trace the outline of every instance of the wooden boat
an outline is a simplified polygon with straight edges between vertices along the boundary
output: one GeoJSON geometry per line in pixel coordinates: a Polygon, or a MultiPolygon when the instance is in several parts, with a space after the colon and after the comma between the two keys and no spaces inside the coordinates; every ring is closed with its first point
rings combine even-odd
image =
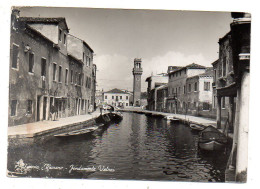
{"type": "Polygon", "coordinates": [[[122,114],[119,112],[109,112],[111,113],[103,114],[99,115],[95,120],[97,124],[98,123],[109,124],[109,123],[118,122],[122,120],[123,118],[122,114]]]}
{"type": "Polygon", "coordinates": [[[88,134],[93,132],[99,128],[99,126],[92,126],[94,127],[90,127],[82,129],[69,132],[58,134],[53,136],[57,137],[61,137],[76,136],[81,135],[88,134]]]}
{"type": "Polygon", "coordinates": [[[192,130],[198,131],[202,131],[204,128],[205,130],[205,126],[199,125],[198,124],[194,124],[190,123],[190,125],[189,125],[192,130]]]}
{"type": "Polygon", "coordinates": [[[222,133],[214,127],[213,126],[209,126],[203,130],[199,133],[199,138],[198,143],[199,147],[203,150],[212,151],[221,150],[227,143],[227,137],[222,133]]]}

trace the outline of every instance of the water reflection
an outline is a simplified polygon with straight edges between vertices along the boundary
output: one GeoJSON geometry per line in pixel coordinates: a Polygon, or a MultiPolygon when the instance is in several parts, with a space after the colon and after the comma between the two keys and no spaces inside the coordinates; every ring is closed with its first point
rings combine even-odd
{"type": "Polygon", "coordinates": [[[223,151],[218,154],[203,154],[197,147],[198,134],[191,131],[188,126],[178,123],[167,123],[164,119],[132,113],[124,113],[124,119],[118,124],[111,125],[107,128],[100,129],[92,135],[81,137],[70,138],[62,140],[56,138],[44,143],[38,143],[31,146],[13,149],[9,148],[8,159],[8,170],[15,171],[15,163],[22,159],[27,165],[36,165],[43,167],[47,164],[58,167],[64,167],[60,170],[51,170],[47,171],[44,169],[28,171],[25,176],[40,177],[73,178],[123,179],[169,180],[194,181],[224,181],[224,174],[227,156],[223,151]],[[71,170],[71,165],[76,168],[71,170]]]}

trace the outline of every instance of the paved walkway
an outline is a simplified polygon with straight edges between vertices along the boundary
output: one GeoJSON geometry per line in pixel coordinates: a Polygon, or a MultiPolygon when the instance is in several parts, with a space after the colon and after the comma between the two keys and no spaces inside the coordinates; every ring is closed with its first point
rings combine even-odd
{"type": "Polygon", "coordinates": [[[90,114],[74,116],[63,118],[59,118],[58,120],[54,121],[42,121],[31,123],[20,125],[9,127],[8,128],[8,137],[12,137],[11,138],[20,136],[28,137],[32,137],[38,133],[41,133],[45,131],[51,130],[55,130],[60,128],[65,127],[69,125],[75,124],[87,121],[96,117],[100,115],[99,111],[96,111],[90,114]]]}
{"type": "Polygon", "coordinates": [[[128,108],[121,111],[129,111],[149,114],[156,115],[169,116],[173,116],[173,118],[181,120],[187,122],[203,125],[205,126],[212,125],[216,126],[216,121],[212,119],[203,117],[192,116],[190,115],[177,114],[161,112],[154,111],[144,110],[140,108],[128,108]]]}

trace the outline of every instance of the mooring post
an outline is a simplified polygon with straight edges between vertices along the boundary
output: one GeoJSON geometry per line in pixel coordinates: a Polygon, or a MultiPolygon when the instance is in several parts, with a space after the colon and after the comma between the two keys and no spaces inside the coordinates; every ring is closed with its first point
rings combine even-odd
{"type": "Polygon", "coordinates": [[[221,127],[221,96],[217,96],[217,128],[220,129],[221,127]]]}

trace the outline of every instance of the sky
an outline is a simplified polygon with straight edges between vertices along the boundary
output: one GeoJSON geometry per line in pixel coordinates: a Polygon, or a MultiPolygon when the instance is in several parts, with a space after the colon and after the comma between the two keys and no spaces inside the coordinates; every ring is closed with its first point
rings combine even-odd
{"type": "Polygon", "coordinates": [[[134,58],[142,58],[142,63],[143,73],[141,83],[143,93],[147,88],[147,84],[144,80],[152,74],[155,75],[167,71],[168,66],[184,66],[193,63],[211,67],[211,63],[218,59],[218,40],[226,34],[230,30],[231,16],[230,12],[212,12],[161,10],[106,9],[76,8],[59,8],[27,7],[21,8],[20,16],[58,17],[65,17],[70,33],[82,39],[88,43],[95,52],[94,62],[97,66],[97,89],[106,91],[115,88],[133,91],[133,79],[132,70],[134,63],[134,58]]]}

